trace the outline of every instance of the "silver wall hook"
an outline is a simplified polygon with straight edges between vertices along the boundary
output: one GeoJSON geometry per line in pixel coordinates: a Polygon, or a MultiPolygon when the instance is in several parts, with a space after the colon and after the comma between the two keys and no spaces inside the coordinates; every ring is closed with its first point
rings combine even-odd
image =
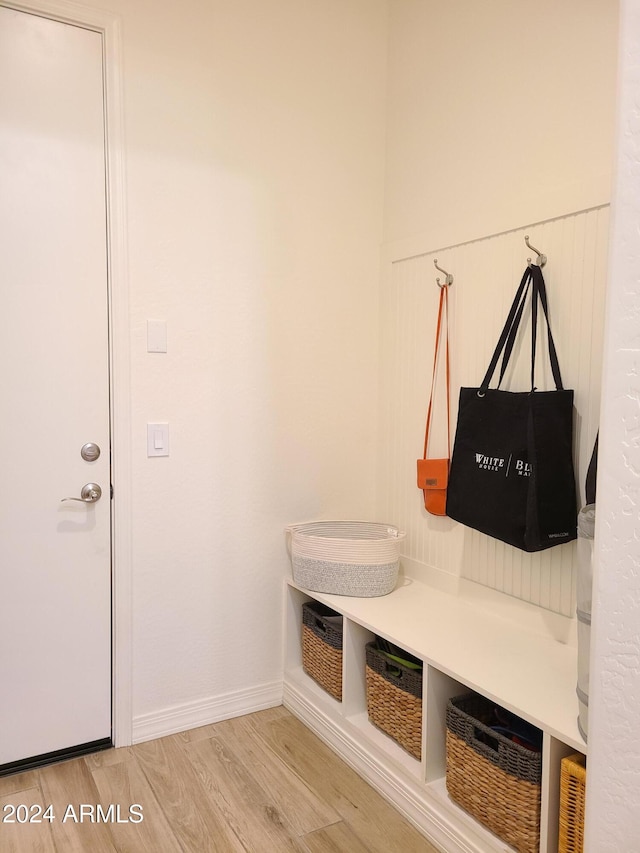
{"type": "MultiPolygon", "coordinates": [[[[537,257],[535,262],[539,267],[543,267],[547,261],[547,257],[543,254],[530,243],[528,235],[525,235],[524,239],[527,246],[529,248],[537,254],[537,257]]],[[[532,259],[528,257],[527,261],[529,266],[533,265],[532,264],[532,259]]]]}
{"type": "Polygon", "coordinates": [[[436,281],[439,287],[450,286],[453,282],[453,275],[449,274],[443,268],[438,265],[437,259],[434,259],[434,264],[435,268],[446,275],[444,286],[440,284],[440,278],[437,278],[436,281]]]}

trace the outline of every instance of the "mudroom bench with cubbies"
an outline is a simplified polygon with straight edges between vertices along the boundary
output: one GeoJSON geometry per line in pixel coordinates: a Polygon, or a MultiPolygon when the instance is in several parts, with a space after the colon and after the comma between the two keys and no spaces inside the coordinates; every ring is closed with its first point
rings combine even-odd
{"type": "MultiPolygon", "coordinates": [[[[538,758],[539,788],[539,838],[530,849],[540,853],[558,853],[562,760],[572,754],[586,755],[586,746],[577,727],[576,673],[577,653],[573,621],[464,581],[433,583],[404,576],[390,594],[368,599],[306,591],[289,578],[285,585],[285,639],[284,704],[414,823],[433,843],[449,853],[494,853],[516,849],[503,840],[508,834],[492,831],[458,804],[447,789],[447,747],[451,769],[451,713],[463,707],[458,698],[475,692],[480,702],[541,731],[541,751],[538,758]],[[422,677],[419,704],[400,709],[399,721],[417,716],[409,742],[404,731],[398,735],[370,708],[372,691],[380,684],[370,652],[379,642],[382,649],[406,652],[408,667],[415,661],[422,662],[422,677]],[[316,670],[317,638],[329,627],[328,672],[316,670]],[[313,622],[318,614],[338,614],[327,625],[318,617],[316,631],[313,622]],[[341,638],[333,633],[338,622],[341,638]]],[[[530,818],[516,796],[506,804],[507,819],[530,818]]],[[[473,735],[482,739],[478,726],[473,735]]],[[[402,676],[402,665],[393,671],[402,676]]],[[[561,846],[561,851],[579,848],[561,846]]]]}

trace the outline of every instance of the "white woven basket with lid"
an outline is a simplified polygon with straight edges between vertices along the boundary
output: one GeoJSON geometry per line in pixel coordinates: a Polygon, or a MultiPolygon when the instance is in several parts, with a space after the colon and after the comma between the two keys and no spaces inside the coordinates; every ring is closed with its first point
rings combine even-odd
{"type": "Polygon", "coordinates": [[[286,527],[291,539],[290,549],[294,581],[300,586],[313,591],[359,597],[374,597],[389,594],[396,586],[399,568],[400,546],[406,534],[393,525],[362,521],[317,521],[286,527]]]}

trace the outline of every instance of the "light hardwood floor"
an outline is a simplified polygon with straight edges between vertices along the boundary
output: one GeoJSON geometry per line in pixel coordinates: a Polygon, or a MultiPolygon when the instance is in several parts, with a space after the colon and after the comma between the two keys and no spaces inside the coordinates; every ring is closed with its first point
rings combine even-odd
{"type": "Polygon", "coordinates": [[[439,853],[405,819],[282,706],[123,749],[115,749],[0,779],[0,847],[2,853],[215,853],[275,853],[280,850],[301,853],[439,853]],[[45,817],[44,808],[52,806],[42,823],[17,822],[26,817],[45,817]],[[107,822],[95,820],[98,803],[107,822]]]}

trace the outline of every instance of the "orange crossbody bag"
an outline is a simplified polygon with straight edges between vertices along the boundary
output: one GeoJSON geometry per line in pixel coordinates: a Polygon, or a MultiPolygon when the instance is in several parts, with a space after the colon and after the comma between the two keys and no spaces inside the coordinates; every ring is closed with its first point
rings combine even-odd
{"type": "Polygon", "coordinates": [[[450,436],[450,380],[448,314],[448,284],[442,285],[438,284],[440,291],[440,296],[437,325],[431,390],[426,421],[423,458],[417,460],[417,487],[423,491],[425,508],[430,514],[442,516],[446,515],[447,486],[451,453],[450,436]],[[444,326],[447,418],[447,432],[448,458],[427,458],[433,404],[433,399],[440,342],[443,324],[444,326]]]}

